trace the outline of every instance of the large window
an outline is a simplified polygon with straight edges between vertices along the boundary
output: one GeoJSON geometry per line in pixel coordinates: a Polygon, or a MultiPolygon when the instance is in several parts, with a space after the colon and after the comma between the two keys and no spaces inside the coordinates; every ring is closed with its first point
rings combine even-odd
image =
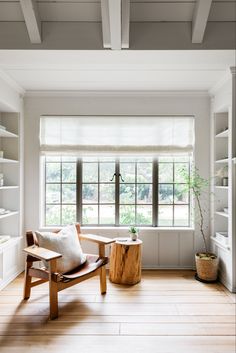
{"type": "Polygon", "coordinates": [[[125,226],[131,225],[146,226],[175,227],[181,226],[186,227],[190,226],[190,218],[191,208],[190,196],[180,172],[184,169],[190,174],[190,161],[189,157],[133,158],[124,157],[117,159],[108,157],[102,158],[95,158],[91,157],[81,159],[74,157],[66,156],[60,157],[48,156],[43,159],[45,172],[44,205],[44,226],[58,226],[72,223],[77,221],[84,225],[125,226]]]}

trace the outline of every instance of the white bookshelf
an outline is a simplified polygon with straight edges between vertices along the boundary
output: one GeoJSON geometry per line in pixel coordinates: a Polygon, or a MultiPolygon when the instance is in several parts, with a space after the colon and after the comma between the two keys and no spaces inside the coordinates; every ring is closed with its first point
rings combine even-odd
{"type": "Polygon", "coordinates": [[[220,280],[231,290],[235,290],[233,260],[236,254],[236,249],[234,249],[234,242],[235,232],[233,224],[233,217],[235,217],[236,212],[232,197],[235,190],[233,179],[233,162],[234,158],[233,153],[233,139],[235,139],[235,134],[233,133],[232,114],[232,108],[229,104],[219,110],[214,110],[214,105],[213,103],[212,124],[212,178],[212,211],[211,215],[212,219],[211,236],[212,251],[218,255],[220,262],[220,280]]]}
{"type": "Polygon", "coordinates": [[[0,112],[0,124],[6,128],[4,129],[0,127],[0,150],[4,152],[0,159],[0,172],[3,176],[3,185],[0,185],[0,208],[6,210],[6,213],[0,212],[0,236],[5,235],[10,236],[10,239],[5,242],[0,244],[0,289],[6,285],[22,271],[22,261],[23,257],[22,252],[22,247],[23,241],[21,227],[22,212],[21,205],[22,204],[21,197],[22,190],[21,189],[21,173],[20,132],[20,113],[14,112],[0,112]]]}

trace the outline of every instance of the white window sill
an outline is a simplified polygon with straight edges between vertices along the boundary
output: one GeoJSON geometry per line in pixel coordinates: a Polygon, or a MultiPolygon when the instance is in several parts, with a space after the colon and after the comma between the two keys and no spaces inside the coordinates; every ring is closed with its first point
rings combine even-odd
{"type": "MultiPolygon", "coordinates": [[[[167,231],[169,232],[174,231],[172,232],[181,231],[192,231],[196,230],[192,227],[139,227],[140,233],[143,231],[167,231]]],[[[81,226],[81,230],[88,231],[100,231],[104,230],[121,231],[128,231],[129,229],[129,227],[123,227],[119,226],[115,227],[116,226],[100,226],[102,227],[96,226],[81,226]]],[[[40,227],[40,231],[51,231],[57,229],[61,229],[64,227],[40,227]]]]}

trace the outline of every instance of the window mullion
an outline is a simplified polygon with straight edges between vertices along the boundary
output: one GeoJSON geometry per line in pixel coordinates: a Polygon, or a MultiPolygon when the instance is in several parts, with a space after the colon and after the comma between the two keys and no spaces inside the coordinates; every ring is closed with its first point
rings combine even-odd
{"type": "Polygon", "coordinates": [[[76,166],[76,188],[77,192],[76,193],[76,218],[79,223],[82,224],[82,159],[77,159],[76,166]]]}
{"type": "Polygon", "coordinates": [[[116,159],[115,164],[115,225],[118,226],[119,226],[119,206],[120,182],[120,178],[119,176],[120,172],[120,168],[119,159],[116,159]]]}
{"type": "Polygon", "coordinates": [[[152,217],[153,223],[153,227],[156,227],[158,224],[158,191],[159,185],[158,174],[159,176],[158,169],[158,161],[159,160],[155,159],[153,161],[153,174],[152,178],[153,186],[153,202],[152,207],[153,213],[152,217]]]}

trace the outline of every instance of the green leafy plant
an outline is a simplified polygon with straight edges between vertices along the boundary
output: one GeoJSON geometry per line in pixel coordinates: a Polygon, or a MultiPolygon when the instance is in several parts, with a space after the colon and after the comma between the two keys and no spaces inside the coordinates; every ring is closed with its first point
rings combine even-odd
{"type": "Polygon", "coordinates": [[[199,213],[199,224],[200,230],[203,240],[206,255],[209,254],[208,249],[205,231],[205,227],[204,216],[205,209],[202,201],[202,197],[207,191],[207,189],[209,185],[209,181],[201,176],[199,173],[198,169],[194,167],[189,175],[183,168],[180,172],[181,175],[183,179],[186,184],[186,191],[191,191],[195,199],[196,203],[199,213]]]}
{"type": "Polygon", "coordinates": [[[135,234],[139,232],[139,228],[132,226],[129,228],[129,233],[135,234]]]}

